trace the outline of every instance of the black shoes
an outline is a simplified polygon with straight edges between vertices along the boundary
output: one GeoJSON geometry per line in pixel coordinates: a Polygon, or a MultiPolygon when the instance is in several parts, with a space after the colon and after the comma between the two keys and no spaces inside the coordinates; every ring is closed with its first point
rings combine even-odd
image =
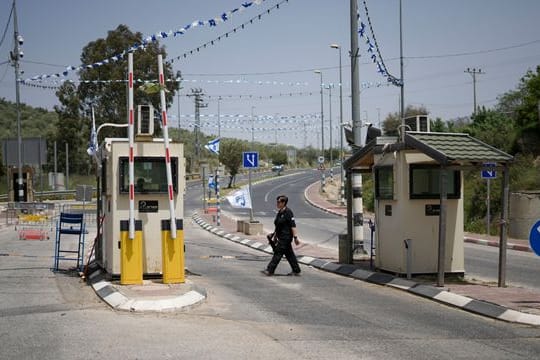
{"type": "MultiPolygon", "coordinates": [[[[261,273],[267,276],[272,276],[275,274],[267,270],[261,270],[261,273]]],[[[299,272],[291,272],[286,275],[288,276],[300,276],[301,273],[299,272]]]]}

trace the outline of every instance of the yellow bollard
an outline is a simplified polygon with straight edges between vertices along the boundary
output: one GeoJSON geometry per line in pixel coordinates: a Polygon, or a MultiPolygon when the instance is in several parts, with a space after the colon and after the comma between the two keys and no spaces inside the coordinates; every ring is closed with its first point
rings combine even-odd
{"type": "Polygon", "coordinates": [[[176,219],[177,226],[176,239],[171,238],[170,225],[170,220],[161,220],[162,240],[162,261],[163,283],[185,283],[184,256],[184,244],[183,219],[176,219]]]}
{"type": "Polygon", "coordinates": [[[123,285],[138,284],[143,284],[143,260],[142,237],[142,220],[135,220],[135,239],[129,239],[129,221],[121,220],[120,223],[120,235],[121,239],[120,248],[121,252],[120,273],[120,282],[123,285]]]}

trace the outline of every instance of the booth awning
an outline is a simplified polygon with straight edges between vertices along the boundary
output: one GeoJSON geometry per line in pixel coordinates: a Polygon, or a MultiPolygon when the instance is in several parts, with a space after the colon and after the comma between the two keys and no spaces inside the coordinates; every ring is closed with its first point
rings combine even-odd
{"type": "Polygon", "coordinates": [[[503,165],[509,162],[513,161],[513,156],[495,148],[467,134],[460,133],[416,132],[405,132],[405,143],[388,141],[391,139],[397,140],[397,138],[376,138],[356,152],[343,163],[346,168],[359,167],[368,168],[373,165],[373,155],[375,151],[390,151],[411,149],[415,149],[427,155],[432,158],[438,163],[442,165],[473,165],[480,166],[484,163],[497,163],[497,165],[503,165]]]}

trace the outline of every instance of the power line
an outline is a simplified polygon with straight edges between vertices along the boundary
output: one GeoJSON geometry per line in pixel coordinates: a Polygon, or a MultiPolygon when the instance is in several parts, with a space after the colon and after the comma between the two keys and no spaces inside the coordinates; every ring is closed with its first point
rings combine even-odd
{"type": "Polygon", "coordinates": [[[2,38],[0,41],[0,47],[1,47],[5,39],[6,34],[10,23],[13,12],[14,5],[12,5],[10,13],[3,33],[2,38]]]}

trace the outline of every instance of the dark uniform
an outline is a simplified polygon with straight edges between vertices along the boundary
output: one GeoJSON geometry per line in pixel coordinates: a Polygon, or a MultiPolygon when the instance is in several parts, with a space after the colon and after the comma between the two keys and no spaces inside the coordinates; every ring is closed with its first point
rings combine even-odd
{"type": "Polygon", "coordinates": [[[275,229],[275,236],[277,239],[274,249],[274,254],[267,268],[268,273],[273,274],[281,259],[285,255],[292,269],[293,273],[298,274],[301,272],[297,259],[292,247],[293,235],[292,228],[296,227],[293,211],[286,207],[278,212],[274,221],[275,229]]]}

